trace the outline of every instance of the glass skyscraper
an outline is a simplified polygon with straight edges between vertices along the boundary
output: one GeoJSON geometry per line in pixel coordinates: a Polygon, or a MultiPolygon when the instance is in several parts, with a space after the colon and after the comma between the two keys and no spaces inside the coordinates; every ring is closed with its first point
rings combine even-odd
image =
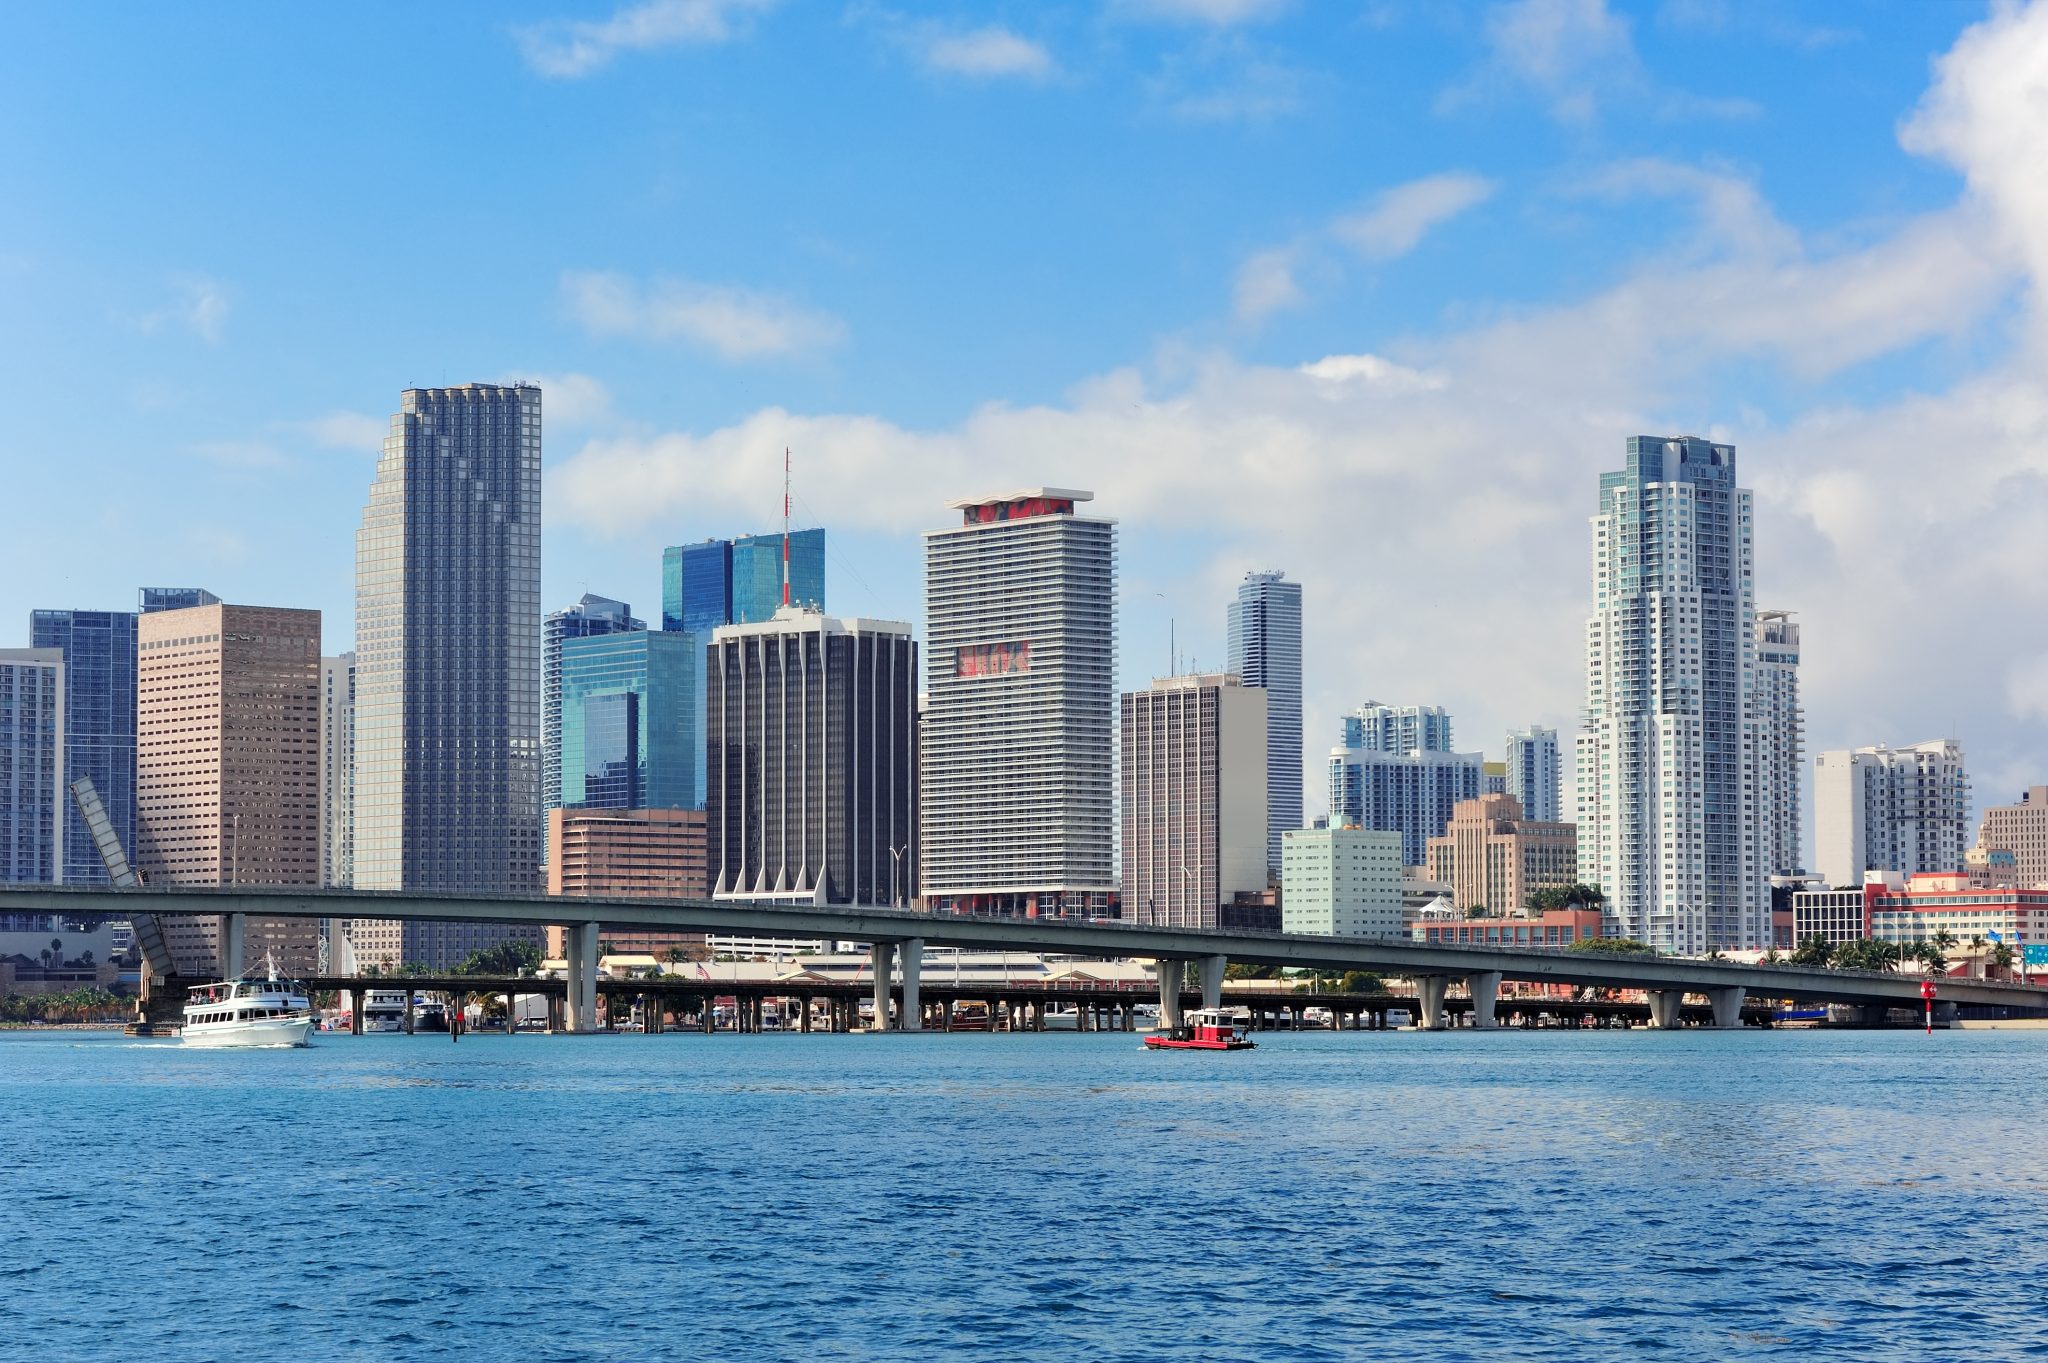
{"type": "Polygon", "coordinates": [[[563,647],[566,641],[626,631],[645,630],[645,623],[633,617],[628,603],[586,593],[575,606],[547,614],[543,623],[541,817],[542,861],[548,858],[546,834],[547,812],[563,804],[561,786],[562,670],[563,647]]]}
{"type": "Polygon", "coordinates": [[[554,780],[559,808],[646,809],[691,807],[698,784],[699,758],[690,742],[698,648],[694,634],[641,630],[568,639],[562,646],[559,755],[554,780]]]}
{"type": "Polygon", "coordinates": [[[1735,448],[1693,437],[1629,437],[1624,469],[1600,475],[1598,506],[1591,521],[1593,613],[1587,622],[1587,701],[1576,749],[1579,875],[1606,892],[1611,931],[1671,953],[1763,949],[1772,941],[1756,787],[1753,697],[1756,627],[1753,592],[1752,493],[1737,486],[1735,448]]]}
{"type": "MultiPolygon", "coordinates": [[[[136,856],[137,666],[137,616],[131,612],[80,610],[35,610],[31,617],[32,646],[58,650],[64,659],[64,767],[67,781],[90,775],[128,857],[136,856]]],[[[62,882],[105,885],[109,879],[93,838],[66,793],[63,813],[62,882]]]]}
{"type": "MultiPolygon", "coordinates": [[[[379,462],[357,540],[357,713],[354,886],[367,890],[532,891],[539,885],[542,625],[540,605],[542,399],[538,386],[471,385],[405,390],[379,462]]],[[[359,960],[393,955],[440,969],[458,963],[471,951],[516,934],[538,940],[537,931],[475,924],[405,924],[397,951],[356,948],[359,960]]]]}
{"type": "Polygon", "coordinates": [[[1283,832],[1303,826],[1302,601],[1301,585],[1286,581],[1282,572],[1249,572],[1226,612],[1227,671],[1238,675],[1243,685],[1267,691],[1267,871],[1274,884],[1280,875],[1283,832]]]}
{"type": "MultiPolygon", "coordinates": [[[[691,742],[695,785],[689,808],[703,808],[708,794],[703,777],[707,722],[705,652],[714,630],[728,624],[772,621],[782,598],[782,535],[777,533],[669,547],[664,550],[662,628],[664,632],[688,632],[695,636],[691,742]]],[[[822,611],[826,608],[825,529],[793,530],[789,537],[790,603],[822,611]]]]}

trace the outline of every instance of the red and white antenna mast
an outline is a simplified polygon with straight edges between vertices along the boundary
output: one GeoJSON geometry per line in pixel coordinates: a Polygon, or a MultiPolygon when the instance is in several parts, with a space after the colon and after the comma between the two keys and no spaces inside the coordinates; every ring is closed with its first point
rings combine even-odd
{"type": "Polygon", "coordinates": [[[784,528],[782,543],[782,589],[781,604],[784,609],[791,605],[790,578],[790,517],[791,505],[790,482],[790,449],[785,447],[785,478],[783,514],[784,528]]]}

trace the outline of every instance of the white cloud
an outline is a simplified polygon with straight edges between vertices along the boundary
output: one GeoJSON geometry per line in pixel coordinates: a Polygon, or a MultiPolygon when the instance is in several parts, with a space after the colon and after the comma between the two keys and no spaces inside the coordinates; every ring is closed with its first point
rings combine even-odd
{"type": "Polygon", "coordinates": [[[1491,8],[1484,24],[1487,59],[1474,75],[1442,92],[1438,109],[1448,111],[1494,98],[1503,88],[1520,87],[1545,100],[1553,117],[1566,124],[1592,123],[1604,104],[1624,97],[1659,118],[1750,118],[1760,112],[1752,102],[1737,97],[1695,95],[1649,77],[1634,44],[1629,22],[1609,9],[1607,0],[1508,0],[1491,8]]]}
{"type": "Polygon", "coordinates": [[[648,0],[623,7],[602,21],[560,20],[515,28],[514,36],[528,65],[539,74],[557,79],[580,78],[604,67],[622,52],[654,50],[683,45],[710,45],[726,42],[739,34],[750,19],[772,7],[774,0],[648,0]]]}
{"type": "Polygon", "coordinates": [[[1362,382],[1381,386],[1392,391],[1438,390],[1448,385],[1444,375],[1410,368],[1371,354],[1338,354],[1299,366],[1300,372],[1334,387],[1362,382]]]}
{"type": "Polygon", "coordinates": [[[1202,43],[1192,50],[1167,55],[1158,73],[1144,81],[1148,101],[1157,110],[1174,119],[1202,123],[1240,122],[1265,123],[1305,109],[1310,78],[1308,73],[1233,37],[1202,43]]]}
{"type": "Polygon", "coordinates": [[[576,373],[553,375],[523,372],[500,375],[497,383],[532,383],[542,389],[544,426],[550,435],[557,434],[565,429],[576,430],[607,424],[613,416],[611,393],[605,384],[592,376],[576,373]]]}
{"type": "Polygon", "coordinates": [[[1276,17],[1290,8],[1290,0],[1112,0],[1109,11],[1117,17],[1132,20],[1203,25],[1222,28],[1264,21],[1276,17]]]}
{"type": "Polygon", "coordinates": [[[1245,261],[1237,274],[1233,309],[1241,320],[1258,321],[1277,312],[1297,307],[1306,300],[1295,273],[1297,251],[1292,248],[1276,248],[1256,253],[1245,261]]]}
{"type": "Polygon", "coordinates": [[[1597,472],[1620,466],[1625,436],[1689,429],[1737,443],[1744,481],[1756,489],[1759,604],[1796,611],[1805,631],[1805,692],[1811,749],[1958,733],[1976,769],[2008,784],[2048,778],[2048,659],[2030,623],[2048,613],[2039,546],[2048,542],[2048,299],[2048,209],[2037,160],[2048,130],[2048,4],[2002,10],[1956,43],[1903,140],[1952,164],[1966,183],[1956,202],[1853,245],[1824,247],[1784,225],[1744,179],[1713,169],[1630,162],[1591,182],[1597,193],[1678,195],[1695,206],[1699,225],[1665,255],[1629,266],[1590,297],[1479,321],[1443,336],[1271,367],[1213,354],[1097,374],[1055,404],[984,406],[957,423],[911,427],[868,414],[764,409],[719,429],[594,438],[550,475],[549,499],[567,521],[599,535],[627,536],[683,517],[740,521],[771,500],[785,444],[800,450],[809,500],[851,531],[906,533],[942,524],[947,497],[991,486],[1046,483],[1094,488],[1098,510],[1209,556],[1189,580],[1212,581],[1245,563],[1282,566],[1305,583],[1308,604],[1308,752],[1325,747],[1337,714],[1368,695],[1451,706],[1465,743],[1494,749],[1510,724],[1574,725],[1582,694],[1588,520],[1597,472]],[[2034,287],[2010,351],[1954,385],[1857,403],[1817,401],[1778,424],[1723,425],[1698,397],[1719,366],[1770,366],[1817,377],[1945,335],[1998,338],[2015,288],[2034,287]]]}
{"type": "Polygon", "coordinates": [[[134,318],[136,327],[146,333],[154,333],[169,325],[181,326],[211,345],[221,342],[225,322],[231,307],[228,291],[220,282],[202,274],[186,274],[173,279],[172,287],[177,299],[167,306],[134,318]]]}
{"type": "Polygon", "coordinates": [[[299,424],[299,429],[316,444],[322,447],[375,455],[381,453],[383,442],[390,430],[390,420],[363,413],[344,411],[335,411],[299,424]]]}
{"type": "Polygon", "coordinates": [[[658,279],[645,289],[618,273],[570,271],[562,276],[562,291],[572,313],[592,334],[656,341],[680,340],[702,346],[731,361],[798,355],[830,348],[844,340],[845,328],[835,316],[805,307],[787,297],[740,288],[669,278],[658,279]]]}
{"type": "Polygon", "coordinates": [[[1302,274],[1333,274],[1326,247],[1333,240],[1366,260],[1383,262],[1409,253],[1431,229],[1488,199],[1496,191],[1493,181],[1464,172],[1446,172],[1398,185],[1378,195],[1369,207],[1337,218],[1287,244],[1257,251],[1240,264],[1235,280],[1233,310],[1240,321],[1256,323],[1282,311],[1300,307],[1309,301],[1302,274]]]}
{"type": "Polygon", "coordinates": [[[1048,49],[1001,26],[991,25],[963,33],[931,35],[924,43],[921,55],[924,64],[933,71],[978,78],[1016,77],[1042,81],[1053,73],[1054,64],[1048,49]]]}
{"type": "Polygon", "coordinates": [[[1369,260],[1389,260],[1410,252],[1430,230],[1491,197],[1496,187],[1492,181],[1473,174],[1454,172],[1425,177],[1396,187],[1382,194],[1369,209],[1339,219],[1331,226],[1332,234],[1369,260]]]}

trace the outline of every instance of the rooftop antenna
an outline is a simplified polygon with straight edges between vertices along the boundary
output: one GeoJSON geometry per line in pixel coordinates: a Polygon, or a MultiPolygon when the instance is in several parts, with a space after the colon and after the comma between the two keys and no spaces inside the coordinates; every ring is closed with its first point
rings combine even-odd
{"type": "Polygon", "coordinates": [[[791,451],[785,447],[785,475],[782,553],[782,584],[781,605],[786,610],[790,605],[790,512],[791,506],[790,481],[791,451]]]}

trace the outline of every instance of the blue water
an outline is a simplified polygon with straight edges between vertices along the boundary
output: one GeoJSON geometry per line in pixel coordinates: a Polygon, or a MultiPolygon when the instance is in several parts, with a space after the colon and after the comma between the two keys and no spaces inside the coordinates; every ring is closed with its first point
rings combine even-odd
{"type": "Polygon", "coordinates": [[[1279,1034],[1243,1055],[1147,1055],[1129,1035],[324,1038],[311,1050],[232,1053],[77,1034],[0,1034],[0,1354],[29,1357],[247,1360],[846,1358],[1100,1359],[1627,1358],[1943,1359],[2048,1356],[2048,1150],[2038,1118],[2048,1083],[2048,1033],[1634,1033],[1279,1034]]]}

